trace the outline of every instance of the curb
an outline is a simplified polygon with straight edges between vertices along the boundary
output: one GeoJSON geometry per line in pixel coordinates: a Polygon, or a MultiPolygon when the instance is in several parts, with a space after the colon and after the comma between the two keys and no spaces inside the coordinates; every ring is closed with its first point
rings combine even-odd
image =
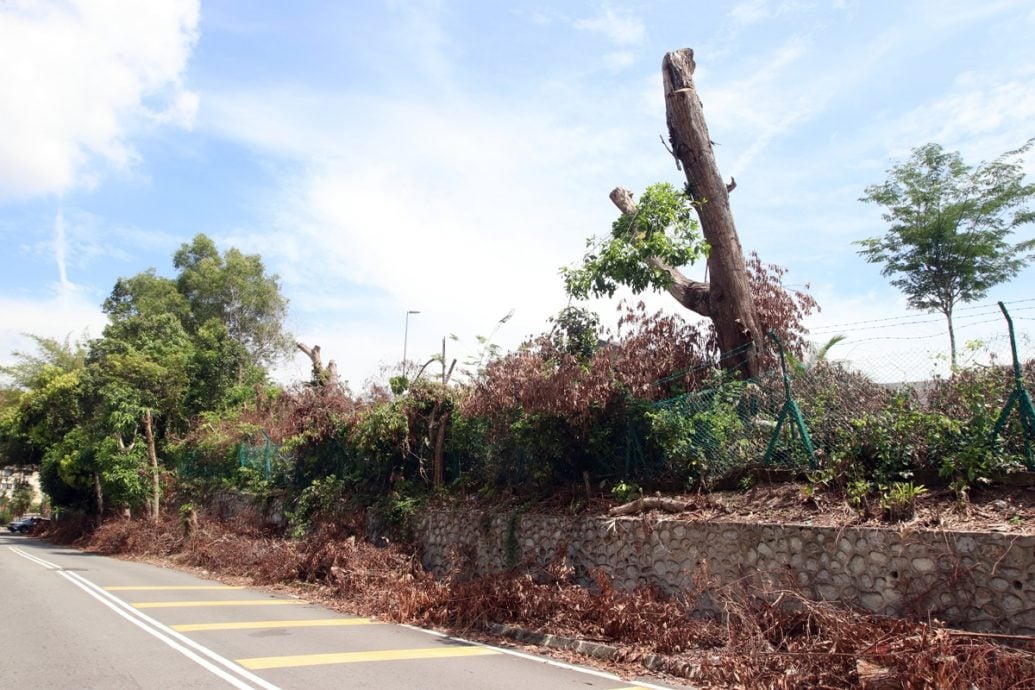
{"type": "MultiPolygon", "coordinates": [[[[517,626],[489,623],[484,626],[491,633],[520,642],[561,650],[571,651],[598,659],[609,661],[620,661],[627,658],[628,653],[617,647],[600,643],[531,631],[517,626]]],[[[700,676],[700,666],[695,663],[683,661],[664,655],[650,653],[639,656],[638,661],[645,668],[651,671],[664,673],[677,677],[693,680],[700,676]]]]}

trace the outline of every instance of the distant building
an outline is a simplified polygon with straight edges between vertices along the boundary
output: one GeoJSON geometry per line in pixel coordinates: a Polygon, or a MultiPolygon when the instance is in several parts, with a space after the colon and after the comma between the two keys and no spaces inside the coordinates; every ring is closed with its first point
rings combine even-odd
{"type": "Polygon", "coordinates": [[[4,505],[11,498],[16,487],[22,484],[28,484],[32,490],[32,504],[38,504],[42,499],[39,478],[39,472],[37,466],[6,466],[0,470],[0,506],[4,505]]]}

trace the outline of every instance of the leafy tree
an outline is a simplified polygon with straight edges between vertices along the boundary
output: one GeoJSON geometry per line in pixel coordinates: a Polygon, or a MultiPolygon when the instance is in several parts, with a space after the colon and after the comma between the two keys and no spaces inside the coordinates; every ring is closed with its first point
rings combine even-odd
{"type": "Polygon", "coordinates": [[[55,367],[61,370],[68,371],[82,367],[87,348],[79,341],[72,342],[67,336],[64,341],[31,334],[26,334],[36,345],[37,353],[16,351],[11,354],[15,361],[12,365],[0,366],[0,374],[8,377],[15,388],[25,391],[35,387],[40,377],[48,367],[55,367]]]}
{"type": "Polygon", "coordinates": [[[12,514],[17,515],[21,515],[28,511],[32,504],[33,500],[33,491],[31,486],[26,482],[21,482],[16,485],[13,491],[10,499],[9,508],[12,514]]]}
{"type": "Polygon", "coordinates": [[[1032,258],[1035,239],[1013,244],[1007,240],[1018,226],[1035,220],[1035,214],[1027,205],[1035,195],[1035,184],[1025,184],[1022,155],[1028,151],[1035,139],[1015,150],[1006,152],[993,161],[973,167],[964,163],[959,153],[946,151],[934,142],[914,149],[906,162],[893,166],[885,183],[868,186],[860,200],[885,207],[883,218],[892,225],[885,235],[861,240],[859,253],[870,263],[882,264],[881,273],[906,295],[910,307],[943,313],[947,322],[952,367],[956,368],[957,352],[953,320],[955,305],[982,299],[992,287],[1012,279],[1032,258]]]}
{"type": "Polygon", "coordinates": [[[171,314],[185,325],[191,321],[191,307],[186,298],[179,290],[175,280],[158,276],[153,267],[130,278],[118,278],[111,294],[103,303],[103,310],[113,322],[147,314],[171,314]]]}
{"type": "Polygon", "coordinates": [[[588,361],[599,349],[600,323],[598,315],[590,310],[569,305],[563,309],[552,319],[554,325],[550,332],[550,336],[556,348],[584,362],[588,361]]]}
{"type": "Polygon", "coordinates": [[[198,234],[190,244],[183,244],[174,256],[174,265],[179,271],[176,286],[189,305],[191,317],[187,329],[193,334],[212,321],[223,324],[231,338],[241,345],[247,357],[236,372],[240,381],[247,374],[247,367],[268,365],[293,347],[290,337],[282,330],[288,302],[280,293],[277,275],[267,275],[261,257],[257,255],[245,255],[234,247],[220,255],[214,243],[206,235],[198,234]]]}
{"type": "Polygon", "coordinates": [[[82,344],[29,335],[37,345],[37,353],[17,351],[13,353],[15,363],[0,368],[0,373],[11,378],[13,386],[4,392],[4,403],[0,410],[0,459],[6,464],[37,464],[43,459],[48,448],[74,427],[80,415],[78,392],[86,350],[82,344]]]}
{"type": "Polygon", "coordinates": [[[657,183],[647,188],[633,213],[625,213],[613,223],[610,237],[599,242],[593,237],[587,243],[588,250],[580,267],[561,269],[568,295],[581,299],[591,296],[613,296],[619,285],[629,286],[636,295],[648,289],[671,290],[676,286],[677,276],[669,267],[677,268],[690,264],[706,255],[707,247],[691,214],[691,203],[686,195],[669,183],[657,183]]]}
{"type": "Polygon", "coordinates": [[[105,328],[104,337],[93,343],[88,361],[86,389],[94,414],[94,423],[99,432],[97,449],[109,473],[124,465],[134,466],[136,442],[142,434],[152,479],[151,516],[157,518],[159,503],[159,468],[156,443],[157,421],[175,422],[182,417],[194,356],[193,345],[178,319],[172,314],[147,314],[115,320],[105,328]]]}

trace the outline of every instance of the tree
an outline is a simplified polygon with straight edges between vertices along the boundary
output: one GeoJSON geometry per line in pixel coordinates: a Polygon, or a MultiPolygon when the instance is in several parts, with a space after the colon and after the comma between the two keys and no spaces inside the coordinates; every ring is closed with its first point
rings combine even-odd
{"type": "Polygon", "coordinates": [[[647,289],[667,290],[683,305],[695,311],[706,308],[707,294],[685,289],[681,275],[674,267],[683,267],[706,255],[708,249],[691,214],[691,203],[685,194],[668,183],[657,183],[646,188],[638,206],[633,203],[631,193],[621,204],[623,214],[613,223],[610,238],[598,243],[592,239],[586,243],[589,249],[580,268],[562,268],[566,291],[572,296],[584,299],[590,295],[611,297],[620,285],[628,286],[637,294],[647,289]]]}
{"type": "Polygon", "coordinates": [[[610,295],[611,281],[630,286],[637,292],[650,288],[667,290],[682,306],[712,320],[723,366],[751,379],[760,369],[757,347],[764,335],[752,294],[743,255],[729,203],[729,193],[736,183],[725,184],[719,173],[703,112],[692,77],[696,67],[690,48],[665,54],[662,67],[670,147],[686,178],[683,201],[670,198],[669,191],[656,185],[648,189],[638,208],[628,191],[617,187],[610,198],[624,215],[615,226],[608,249],[615,253],[616,262],[597,262],[598,256],[587,255],[581,270],[588,275],[565,281],[572,295],[582,291],[610,295]],[[706,255],[710,282],[693,281],[678,270],[693,259],[706,255]],[[699,219],[704,242],[692,230],[688,215],[679,207],[693,208],[699,219]],[[664,202],[660,208],[646,208],[658,201],[664,202]],[[655,220],[671,222],[656,227],[655,220]]]}
{"type": "Polygon", "coordinates": [[[84,364],[86,349],[81,343],[29,335],[36,344],[37,352],[14,351],[14,363],[0,368],[0,374],[7,376],[14,386],[4,390],[4,403],[0,408],[0,464],[39,464],[44,458],[47,450],[75,426],[80,414],[78,387],[84,364]]]}
{"type": "Polygon", "coordinates": [[[175,263],[180,272],[175,279],[158,276],[154,269],[118,280],[102,307],[110,320],[101,337],[84,346],[35,337],[38,354],[15,353],[15,364],[0,369],[0,373],[12,383],[0,389],[0,459],[23,464],[40,464],[42,486],[56,505],[86,508],[102,518],[106,505],[147,506],[152,517],[158,517],[162,469],[159,457],[172,437],[187,430],[190,420],[202,412],[227,409],[254,392],[252,385],[266,380],[265,366],[290,342],[281,329],[286,307],[275,276],[267,276],[259,256],[246,256],[234,248],[221,255],[209,238],[200,234],[176,253],[175,263]]]}
{"type": "Polygon", "coordinates": [[[9,505],[9,509],[13,515],[21,515],[27,512],[32,505],[33,501],[34,495],[31,485],[26,482],[19,482],[14,488],[9,505]]]}
{"type": "Polygon", "coordinates": [[[215,321],[224,325],[230,337],[240,344],[247,356],[237,373],[240,380],[244,378],[247,367],[268,365],[295,346],[283,329],[283,321],[286,315],[287,301],[280,293],[277,275],[267,275],[261,257],[257,255],[245,255],[234,247],[220,255],[214,243],[206,235],[198,234],[190,244],[183,244],[174,256],[174,266],[180,271],[175,284],[189,305],[191,322],[186,325],[189,332],[195,333],[206,324],[215,321]]]}
{"type": "Polygon", "coordinates": [[[100,437],[96,445],[107,468],[116,469],[128,464],[130,475],[119,475],[127,486],[138,487],[132,476],[133,460],[140,460],[140,454],[134,452],[138,437],[142,434],[151,478],[149,506],[152,519],[158,519],[160,494],[160,474],[156,438],[160,434],[155,424],[160,420],[172,421],[183,414],[185,399],[189,388],[194,349],[179,320],[172,314],[143,314],[115,320],[105,328],[104,337],[93,343],[87,362],[87,395],[94,413],[94,423],[100,437]]]}
{"type": "Polygon", "coordinates": [[[858,241],[859,253],[870,263],[882,264],[881,274],[905,294],[909,305],[916,309],[941,312],[947,320],[951,365],[956,368],[957,352],[953,320],[955,305],[982,299],[992,287],[1012,279],[1032,258],[1035,239],[1013,244],[1007,240],[1016,227],[1035,220],[1035,213],[1026,205],[1035,195],[1035,184],[1025,184],[1022,155],[1031,149],[1034,139],[1023,146],[975,167],[966,165],[958,152],[947,152],[934,142],[915,148],[906,162],[893,166],[885,183],[867,187],[861,201],[878,204],[886,209],[882,216],[891,226],[885,235],[858,241]]]}

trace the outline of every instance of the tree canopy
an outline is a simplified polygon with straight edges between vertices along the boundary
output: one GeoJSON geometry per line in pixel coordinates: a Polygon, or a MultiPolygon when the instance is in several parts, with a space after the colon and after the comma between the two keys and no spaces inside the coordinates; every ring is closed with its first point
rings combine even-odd
{"type": "Polygon", "coordinates": [[[220,255],[214,243],[203,234],[198,234],[189,245],[184,243],[174,256],[173,263],[179,271],[175,286],[189,305],[190,320],[186,325],[189,332],[196,333],[206,325],[215,322],[224,325],[230,337],[243,347],[247,365],[267,366],[295,346],[283,330],[283,322],[287,309],[287,301],[280,293],[277,276],[267,276],[261,257],[257,255],[245,255],[234,247],[220,255]]]}
{"type": "Polygon", "coordinates": [[[275,276],[267,275],[260,257],[230,249],[221,255],[212,240],[201,234],[177,251],[173,261],[179,272],[175,278],[160,277],[153,268],[117,282],[102,307],[110,319],[101,336],[84,346],[35,337],[38,353],[15,353],[15,363],[1,370],[14,384],[6,390],[0,408],[0,452],[8,463],[41,465],[41,483],[56,505],[88,507],[99,515],[107,505],[147,505],[156,515],[162,469],[159,457],[176,435],[186,432],[192,419],[203,413],[227,409],[253,394],[254,384],[266,380],[266,368],[291,341],[281,328],[287,306],[275,276]]]}
{"type": "Polygon", "coordinates": [[[908,160],[892,167],[885,182],[867,187],[861,201],[884,206],[883,218],[891,225],[884,235],[858,241],[859,253],[870,263],[882,264],[881,273],[906,295],[910,307],[941,313],[946,317],[950,341],[950,358],[954,368],[957,362],[953,312],[957,304],[983,299],[991,288],[1013,278],[1032,258],[1035,240],[1012,243],[1008,240],[1017,227],[1034,220],[1035,214],[1027,205],[1035,195],[1035,184],[1025,184],[1022,155],[1031,148],[1033,140],[1023,146],[975,167],[965,164],[959,152],[948,152],[933,142],[914,149],[908,160]]]}

